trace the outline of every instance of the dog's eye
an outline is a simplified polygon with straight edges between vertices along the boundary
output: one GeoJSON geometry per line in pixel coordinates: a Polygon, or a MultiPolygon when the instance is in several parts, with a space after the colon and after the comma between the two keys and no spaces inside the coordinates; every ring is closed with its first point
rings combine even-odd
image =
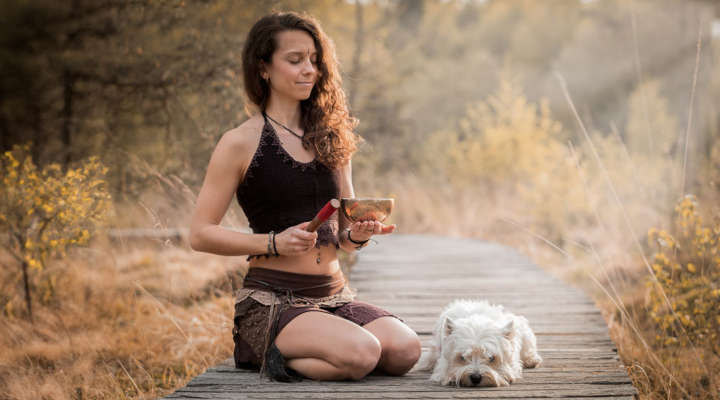
{"type": "Polygon", "coordinates": [[[493,354],[491,357],[490,355],[489,362],[491,362],[491,363],[495,361],[495,357],[493,354]]]}
{"type": "Polygon", "coordinates": [[[459,361],[462,362],[467,362],[467,358],[463,355],[462,354],[458,356],[459,361]]]}

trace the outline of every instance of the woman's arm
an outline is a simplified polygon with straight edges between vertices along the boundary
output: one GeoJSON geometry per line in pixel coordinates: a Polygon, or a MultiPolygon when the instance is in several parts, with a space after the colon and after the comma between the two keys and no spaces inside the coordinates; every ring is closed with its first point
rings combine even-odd
{"type": "Polygon", "coordinates": [[[251,121],[237,128],[227,132],[221,137],[212,154],[203,184],[197,198],[195,209],[192,218],[190,230],[190,245],[194,250],[224,255],[236,255],[261,254],[267,251],[268,235],[237,232],[224,228],[219,225],[228,208],[237,187],[242,178],[256,147],[257,135],[252,133],[256,127],[251,121]]]}
{"type": "MultiPolygon", "coordinates": [[[[270,238],[269,234],[256,234],[237,232],[224,228],[219,225],[244,175],[257,148],[263,119],[252,119],[239,127],[225,133],[216,146],[211,157],[203,184],[197,199],[190,227],[190,245],[194,250],[224,255],[268,254],[268,243],[270,238]]],[[[274,247],[279,255],[299,255],[311,251],[317,241],[317,232],[307,232],[305,228],[309,220],[276,233],[274,247]]]]}
{"type": "MultiPolygon", "coordinates": [[[[352,243],[348,238],[349,234],[355,242],[367,241],[373,234],[388,234],[393,232],[397,225],[386,226],[378,221],[368,221],[351,223],[340,211],[338,218],[339,228],[339,235],[338,239],[340,247],[347,252],[352,252],[358,249],[358,244],[352,243]]],[[[340,187],[340,198],[354,198],[355,196],[352,181],[352,172],[351,161],[338,169],[338,179],[340,187]]]]}

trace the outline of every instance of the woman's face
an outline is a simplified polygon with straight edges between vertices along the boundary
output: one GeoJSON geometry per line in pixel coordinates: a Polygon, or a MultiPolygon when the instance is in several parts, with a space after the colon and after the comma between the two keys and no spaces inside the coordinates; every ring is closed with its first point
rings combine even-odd
{"type": "Polygon", "coordinates": [[[270,81],[271,95],[280,96],[299,101],[309,98],[313,87],[319,77],[317,66],[317,54],[313,39],[307,32],[300,30],[288,30],[276,34],[276,41],[277,47],[272,56],[271,65],[266,65],[263,74],[263,78],[268,77],[270,81]]]}

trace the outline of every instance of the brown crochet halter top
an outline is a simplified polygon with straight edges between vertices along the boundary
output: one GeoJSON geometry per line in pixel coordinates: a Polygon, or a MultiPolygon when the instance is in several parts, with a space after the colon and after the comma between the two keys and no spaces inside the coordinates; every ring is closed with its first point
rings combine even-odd
{"type": "MultiPolygon", "coordinates": [[[[237,186],[236,197],[248,220],[250,227],[254,233],[268,233],[272,230],[278,233],[294,225],[311,220],[320,209],[332,198],[339,198],[339,186],[334,173],[327,167],[316,159],[306,163],[295,160],[283,147],[274,128],[269,122],[267,116],[263,112],[264,124],[257,149],[246,172],[243,181],[237,186]]],[[[316,246],[331,245],[338,247],[337,235],[338,227],[337,212],[317,229],[318,235],[316,246]]],[[[269,257],[269,254],[249,255],[248,260],[262,256],[269,257]]]]}

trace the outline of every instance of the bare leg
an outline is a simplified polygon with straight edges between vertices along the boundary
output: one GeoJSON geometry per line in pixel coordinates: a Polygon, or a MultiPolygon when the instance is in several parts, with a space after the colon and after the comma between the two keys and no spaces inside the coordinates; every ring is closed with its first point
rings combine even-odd
{"type": "Polygon", "coordinates": [[[306,312],[296,317],[284,327],[276,337],[275,344],[286,359],[289,367],[309,378],[319,380],[361,379],[375,368],[380,358],[381,352],[380,342],[370,332],[351,322],[328,313],[318,312],[306,312]]]}
{"type": "Polygon", "coordinates": [[[287,366],[295,370],[312,379],[319,380],[335,380],[342,379],[346,376],[345,371],[333,365],[328,362],[318,358],[294,358],[287,361],[287,366]]]}
{"type": "Polygon", "coordinates": [[[377,319],[367,324],[363,327],[377,338],[381,344],[382,352],[380,360],[378,364],[378,369],[390,375],[402,375],[409,371],[417,361],[421,354],[421,344],[416,333],[401,321],[394,317],[386,316],[377,319]]]}

